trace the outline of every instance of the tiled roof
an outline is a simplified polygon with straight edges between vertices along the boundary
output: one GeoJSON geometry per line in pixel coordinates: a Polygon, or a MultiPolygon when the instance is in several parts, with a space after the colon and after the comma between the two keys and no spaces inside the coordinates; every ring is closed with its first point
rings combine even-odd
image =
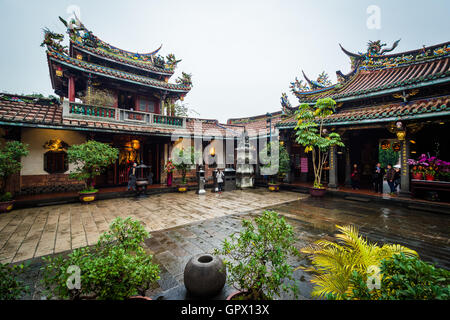
{"type": "MultiPolygon", "coordinates": [[[[412,101],[406,104],[402,103],[373,106],[374,107],[363,107],[338,111],[334,114],[328,117],[323,121],[327,125],[337,125],[358,124],[374,122],[381,122],[401,120],[407,120],[425,116],[429,117],[450,116],[450,95],[442,97],[412,101]]],[[[291,128],[295,127],[297,122],[294,114],[278,123],[276,127],[283,128],[291,128]]]]}
{"type": "Polygon", "coordinates": [[[335,85],[329,88],[313,92],[299,92],[295,94],[301,102],[313,102],[320,98],[325,98],[329,97],[335,100],[374,93],[380,91],[406,86],[416,86],[422,83],[427,83],[434,80],[443,79],[450,82],[450,57],[420,63],[416,63],[405,66],[381,69],[377,70],[360,70],[347,82],[342,85],[335,85]]]}
{"type": "Polygon", "coordinates": [[[217,120],[211,120],[187,118],[186,124],[186,128],[172,128],[153,126],[145,126],[114,122],[98,121],[77,119],[63,118],[61,105],[52,101],[47,103],[42,102],[41,100],[7,94],[0,94],[0,122],[7,123],[13,123],[31,126],[29,127],[39,126],[53,128],[58,128],[65,127],[66,129],[81,130],[91,129],[94,131],[119,132],[127,132],[135,134],[144,134],[169,135],[176,131],[179,135],[188,134],[193,134],[195,129],[194,124],[196,120],[201,122],[202,133],[211,136],[217,135],[228,136],[238,136],[241,132],[232,126],[219,124],[217,120]]]}
{"type": "MultiPolygon", "coordinates": [[[[261,115],[257,116],[243,118],[237,118],[229,119],[227,122],[228,125],[240,126],[244,126],[251,136],[251,134],[265,133],[269,133],[270,129],[267,122],[268,116],[266,115],[261,115]]],[[[271,120],[272,132],[275,128],[275,125],[281,121],[284,117],[280,111],[278,112],[272,113],[271,120]]]]}
{"type": "Polygon", "coordinates": [[[158,73],[168,75],[172,75],[174,72],[174,70],[169,70],[157,67],[150,62],[146,62],[138,60],[134,60],[127,58],[122,55],[114,54],[109,52],[105,50],[89,47],[77,42],[71,40],[72,43],[75,49],[82,50],[86,52],[106,58],[114,60],[122,63],[158,73]]]}
{"type": "Polygon", "coordinates": [[[110,76],[127,81],[138,82],[155,88],[164,89],[172,91],[183,92],[188,92],[191,88],[187,86],[180,84],[174,84],[161,81],[155,79],[134,74],[102,66],[72,58],[64,54],[59,53],[54,51],[47,51],[48,59],[68,66],[78,68],[88,72],[96,73],[102,75],[110,76]]]}

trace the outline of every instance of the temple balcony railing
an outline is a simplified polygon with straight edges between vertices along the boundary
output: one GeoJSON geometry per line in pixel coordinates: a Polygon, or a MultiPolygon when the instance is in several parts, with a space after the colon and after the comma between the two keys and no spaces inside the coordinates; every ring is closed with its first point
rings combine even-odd
{"type": "Polygon", "coordinates": [[[69,101],[65,99],[62,104],[63,108],[63,119],[69,119],[86,120],[102,122],[113,122],[118,123],[167,128],[186,128],[186,118],[138,111],[109,107],[91,105],[69,101]]]}

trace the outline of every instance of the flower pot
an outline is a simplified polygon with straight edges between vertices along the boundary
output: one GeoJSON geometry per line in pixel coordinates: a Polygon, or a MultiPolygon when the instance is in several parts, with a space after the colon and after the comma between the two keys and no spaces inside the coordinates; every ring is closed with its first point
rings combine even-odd
{"type": "Polygon", "coordinates": [[[88,203],[94,201],[98,192],[98,190],[90,192],[79,192],[79,198],[82,203],[88,203]]]}
{"type": "Polygon", "coordinates": [[[0,202],[0,213],[8,212],[12,210],[15,200],[9,200],[11,201],[0,202]]]}
{"type": "Polygon", "coordinates": [[[178,191],[182,193],[187,191],[188,189],[188,185],[186,184],[181,184],[177,186],[178,190],[178,191]]]}
{"type": "Polygon", "coordinates": [[[421,180],[423,179],[423,173],[412,173],[412,179],[421,180]]]}
{"type": "Polygon", "coordinates": [[[229,295],[226,299],[227,300],[232,300],[240,295],[246,294],[245,293],[245,291],[237,291],[229,295]]]}
{"type": "Polygon", "coordinates": [[[170,187],[172,186],[173,173],[171,172],[167,174],[167,186],[170,187]]]}
{"type": "Polygon", "coordinates": [[[129,299],[138,300],[152,300],[151,298],[144,296],[132,296],[130,297],[129,298],[129,299]]]}
{"type": "Polygon", "coordinates": [[[311,188],[310,187],[309,192],[312,197],[323,197],[326,193],[327,189],[323,188],[311,188]]]}
{"type": "Polygon", "coordinates": [[[280,187],[280,184],[275,184],[269,183],[268,185],[268,189],[271,191],[279,191],[280,187]]]}
{"type": "Polygon", "coordinates": [[[425,179],[425,180],[430,181],[434,181],[435,180],[433,175],[426,174],[425,179]]]}
{"type": "Polygon", "coordinates": [[[209,254],[198,254],[190,259],[186,265],[184,271],[184,284],[188,292],[194,296],[207,298],[208,297],[212,297],[218,294],[224,287],[226,280],[226,270],[223,261],[218,257],[213,256],[209,254]]]}

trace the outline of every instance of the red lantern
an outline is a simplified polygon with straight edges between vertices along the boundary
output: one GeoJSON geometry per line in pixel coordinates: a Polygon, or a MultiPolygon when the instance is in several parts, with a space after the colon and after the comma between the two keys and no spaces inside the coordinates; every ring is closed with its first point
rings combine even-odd
{"type": "Polygon", "coordinates": [[[381,149],[384,150],[388,150],[390,147],[390,142],[387,140],[383,140],[381,143],[381,149]]]}
{"type": "Polygon", "coordinates": [[[63,76],[63,71],[61,67],[57,67],[57,69],[55,71],[56,76],[61,77],[63,76]]]}
{"type": "Polygon", "coordinates": [[[401,143],[397,142],[396,142],[392,144],[392,148],[394,152],[395,151],[397,152],[401,150],[401,143]]]}

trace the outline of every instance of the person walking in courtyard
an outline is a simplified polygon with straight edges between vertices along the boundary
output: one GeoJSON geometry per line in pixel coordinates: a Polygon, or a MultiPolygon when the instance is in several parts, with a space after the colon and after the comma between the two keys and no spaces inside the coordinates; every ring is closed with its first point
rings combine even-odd
{"type": "Polygon", "coordinates": [[[351,174],[351,182],[352,188],[353,190],[358,189],[360,189],[360,172],[357,164],[354,164],[353,166],[353,170],[351,174]]]}
{"type": "Polygon", "coordinates": [[[394,166],[395,173],[394,178],[394,186],[395,192],[398,192],[398,186],[399,188],[401,181],[401,177],[400,168],[397,164],[397,166],[394,166]]]}
{"type": "Polygon", "coordinates": [[[223,189],[223,183],[224,175],[223,170],[222,172],[219,168],[216,175],[218,185],[218,189],[219,193],[221,193],[223,189]]]}
{"type": "Polygon", "coordinates": [[[395,193],[394,181],[395,179],[395,171],[390,163],[389,165],[388,163],[387,168],[386,175],[386,179],[390,189],[390,195],[394,195],[395,193]]]}
{"type": "Polygon", "coordinates": [[[374,191],[377,193],[383,193],[383,179],[385,172],[385,170],[381,167],[381,163],[377,163],[377,164],[374,171],[373,177],[374,187],[374,191]]]}
{"type": "Polygon", "coordinates": [[[132,164],[134,165],[130,168],[129,175],[127,190],[127,191],[131,189],[134,191],[136,191],[136,179],[137,181],[136,174],[136,170],[137,164],[135,163],[132,164]]]}

